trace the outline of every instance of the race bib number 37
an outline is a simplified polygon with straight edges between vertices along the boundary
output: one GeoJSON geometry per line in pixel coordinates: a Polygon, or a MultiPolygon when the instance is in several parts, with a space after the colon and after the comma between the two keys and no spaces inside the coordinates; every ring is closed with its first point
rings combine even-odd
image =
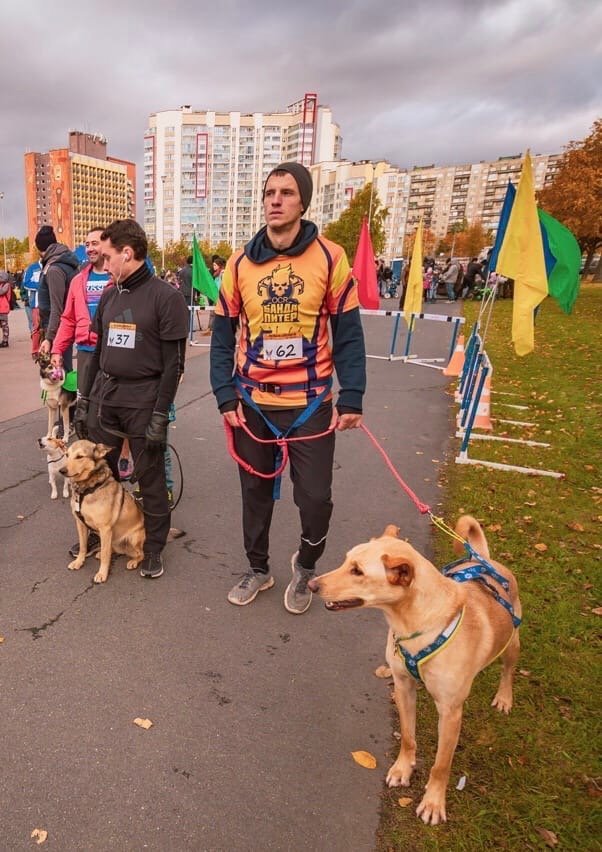
{"type": "Polygon", "coordinates": [[[109,327],[107,345],[113,347],[133,349],[135,348],[136,325],[125,323],[110,323],[109,327]]]}
{"type": "Polygon", "coordinates": [[[303,358],[303,342],[302,337],[292,337],[288,338],[274,338],[265,340],[261,357],[267,360],[275,361],[299,359],[303,358]]]}

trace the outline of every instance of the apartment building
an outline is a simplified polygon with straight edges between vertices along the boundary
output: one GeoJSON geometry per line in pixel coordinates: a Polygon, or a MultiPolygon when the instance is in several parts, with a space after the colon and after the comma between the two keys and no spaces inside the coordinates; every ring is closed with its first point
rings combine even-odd
{"type": "Polygon", "coordinates": [[[149,237],[161,246],[183,238],[191,242],[193,233],[215,245],[221,241],[238,246],[249,240],[262,224],[261,193],[269,170],[284,160],[295,160],[309,167],[319,160],[340,160],[342,142],[339,127],[333,122],[331,108],[318,104],[316,93],[309,93],[282,112],[245,114],[237,112],[194,111],[190,105],[151,114],[144,140],[144,227],[149,237]]]}
{"type": "Polygon", "coordinates": [[[136,217],[136,166],[132,162],[108,156],[106,138],[101,135],[72,130],[69,134],[68,147],[49,151],[45,153],[29,152],[25,154],[25,175],[29,244],[33,246],[35,235],[43,224],[53,225],[58,240],[71,247],[80,245],[91,227],[107,224],[118,218],[136,217]]]}
{"type": "MultiPolygon", "coordinates": [[[[386,242],[383,254],[388,259],[403,255],[404,236],[415,231],[421,218],[428,229],[440,240],[454,225],[461,226],[465,219],[470,224],[480,219],[486,229],[496,231],[508,181],[518,184],[522,165],[522,153],[494,161],[450,166],[418,166],[408,170],[401,169],[382,161],[377,162],[363,161],[354,163],[346,160],[318,163],[311,168],[315,188],[309,215],[321,228],[339,217],[349,204],[354,194],[368,183],[374,180],[374,189],[381,203],[388,208],[389,214],[385,222],[386,242]]],[[[560,155],[535,155],[533,161],[535,190],[541,189],[552,179],[558,167],[560,155]]]]}

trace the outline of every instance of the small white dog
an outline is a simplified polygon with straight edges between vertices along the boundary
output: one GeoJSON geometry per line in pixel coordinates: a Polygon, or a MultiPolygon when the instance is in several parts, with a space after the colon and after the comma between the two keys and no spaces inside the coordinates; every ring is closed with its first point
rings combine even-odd
{"type": "Polygon", "coordinates": [[[69,481],[59,472],[63,465],[67,447],[66,443],[61,439],[57,437],[59,426],[54,426],[51,437],[43,437],[38,439],[39,446],[46,451],[49,479],[49,483],[51,487],[51,499],[58,499],[58,486],[62,480],[63,484],[62,497],[69,498],[70,494],[69,481]]]}

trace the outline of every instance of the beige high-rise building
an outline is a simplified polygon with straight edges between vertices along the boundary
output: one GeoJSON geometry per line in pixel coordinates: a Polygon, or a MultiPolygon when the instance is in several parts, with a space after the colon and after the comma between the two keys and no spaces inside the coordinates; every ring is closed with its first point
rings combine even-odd
{"type": "MultiPolygon", "coordinates": [[[[470,224],[480,220],[486,230],[496,231],[509,179],[516,185],[519,179],[523,160],[522,154],[479,163],[450,166],[427,166],[404,170],[383,161],[372,163],[368,161],[352,162],[346,160],[318,163],[311,168],[314,185],[314,194],[309,213],[320,229],[337,218],[348,206],[355,193],[374,179],[374,188],[382,204],[388,208],[389,214],[385,221],[386,243],[383,255],[388,260],[402,256],[405,235],[414,233],[422,217],[425,226],[439,239],[443,238],[454,225],[461,226],[465,220],[470,224]]],[[[551,181],[558,167],[560,155],[536,155],[532,158],[535,189],[539,190],[551,181]]]]}
{"type": "Polygon", "coordinates": [[[340,128],[333,122],[330,108],[318,104],[317,94],[309,93],[282,112],[244,114],[237,112],[194,111],[190,106],[151,114],[144,142],[144,227],[149,237],[156,240],[159,246],[182,239],[192,240],[193,232],[213,245],[225,240],[234,248],[249,240],[262,224],[261,189],[269,171],[284,160],[294,160],[310,166],[319,160],[335,160],[341,157],[340,128]]]}
{"type": "Polygon", "coordinates": [[[136,167],[134,163],[107,156],[107,141],[102,135],[74,131],[69,131],[69,147],[51,150],[45,153],[30,152],[25,154],[25,171],[29,245],[34,246],[34,236],[43,224],[52,225],[58,240],[72,248],[83,243],[86,235],[91,227],[106,225],[118,218],[135,218],[136,167]]]}

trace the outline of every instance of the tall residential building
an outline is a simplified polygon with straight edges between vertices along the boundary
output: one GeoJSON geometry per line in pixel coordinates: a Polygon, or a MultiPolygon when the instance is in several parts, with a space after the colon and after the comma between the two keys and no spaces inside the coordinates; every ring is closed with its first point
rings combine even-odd
{"type": "Polygon", "coordinates": [[[311,92],[282,112],[244,114],[237,112],[193,111],[190,105],[151,114],[144,142],[144,226],[149,238],[155,239],[159,246],[184,238],[190,242],[194,231],[199,239],[207,239],[213,246],[224,240],[235,248],[247,241],[262,225],[262,188],[269,171],[284,160],[295,160],[310,166],[319,160],[335,160],[341,157],[340,128],[333,122],[330,108],[318,104],[316,94],[311,92]]]}
{"type": "MultiPolygon", "coordinates": [[[[517,185],[522,166],[522,154],[487,162],[452,166],[438,166],[432,165],[403,170],[382,161],[374,163],[363,161],[356,163],[346,161],[318,163],[311,168],[315,188],[309,215],[321,228],[339,217],[349,204],[355,192],[374,179],[374,189],[381,203],[388,208],[389,214],[385,221],[386,243],[383,255],[388,259],[402,255],[405,235],[414,233],[422,217],[425,226],[440,240],[455,225],[461,225],[465,220],[470,224],[480,219],[485,229],[496,231],[508,180],[517,185]]],[[[539,190],[552,180],[558,168],[560,155],[537,155],[532,158],[533,163],[535,190],[539,190]]]]}
{"type": "Polygon", "coordinates": [[[105,225],[118,218],[135,218],[136,168],[135,163],[108,156],[106,138],[98,134],[91,134],[73,130],[69,132],[69,148],[53,149],[45,153],[25,153],[26,194],[29,242],[32,247],[36,233],[43,224],[53,225],[58,240],[71,247],[81,244],[91,227],[105,225]]]}

